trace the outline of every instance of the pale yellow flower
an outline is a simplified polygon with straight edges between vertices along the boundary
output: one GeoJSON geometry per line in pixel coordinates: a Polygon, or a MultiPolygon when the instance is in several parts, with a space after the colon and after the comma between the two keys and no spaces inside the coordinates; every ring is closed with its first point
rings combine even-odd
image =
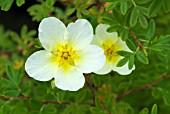
{"type": "Polygon", "coordinates": [[[104,51],[104,53],[106,57],[106,62],[104,66],[99,70],[94,73],[101,74],[106,74],[110,72],[111,70],[115,71],[120,74],[123,75],[127,75],[131,73],[135,68],[135,65],[130,71],[128,68],[128,63],[121,67],[116,67],[116,66],[120,59],[124,58],[116,53],[118,52],[116,51],[120,51],[122,50],[131,52],[131,51],[128,47],[124,41],[122,41],[120,37],[119,38],[117,32],[109,33],[106,31],[109,26],[110,25],[103,24],[99,24],[96,29],[95,34],[93,40],[93,44],[100,46],[104,51]]]}

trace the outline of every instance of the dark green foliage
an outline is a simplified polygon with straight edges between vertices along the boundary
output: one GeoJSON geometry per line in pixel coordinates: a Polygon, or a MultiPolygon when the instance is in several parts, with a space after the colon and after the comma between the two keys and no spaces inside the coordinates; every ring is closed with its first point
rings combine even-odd
{"type": "MultiPolygon", "coordinates": [[[[131,51],[131,52],[121,50],[116,53],[123,57],[118,63],[117,68],[127,64],[129,69],[131,69],[135,66],[135,70],[128,76],[121,76],[117,73],[113,71],[107,74],[102,76],[92,73],[85,76],[86,82],[83,88],[75,92],[63,91],[55,87],[54,80],[43,82],[37,81],[29,77],[24,71],[24,64],[26,59],[32,53],[36,51],[36,48],[43,49],[39,39],[35,37],[37,34],[37,30],[31,30],[25,24],[21,28],[20,33],[10,30],[6,30],[3,25],[0,25],[0,114],[168,114],[170,111],[170,63],[170,21],[170,4],[169,0],[56,0],[37,0],[38,3],[30,6],[27,10],[33,21],[40,22],[43,18],[51,16],[57,17],[67,25],[68,23],[73,22],[78,18],[88,19],[95,29],[99,23],[109,24],[111,26],[106,30],[109,32],[118,32],[119,37],[125,42],[131,51]]],[[[16,3],[18,7],[25,3],[25,0],[0,0],[0,4],[1,10],[8,11],[13,4],[16,3]]]]}
{"type": "MultiPolygon", "coordinates": [[[[12,5],[14,1],[15,0],[0,0],[0,4],[1,10],[8,11],[12,5]]],[[[16,5],[19,7],[25,3],[25,0],[16,0],[16,5]]]]}

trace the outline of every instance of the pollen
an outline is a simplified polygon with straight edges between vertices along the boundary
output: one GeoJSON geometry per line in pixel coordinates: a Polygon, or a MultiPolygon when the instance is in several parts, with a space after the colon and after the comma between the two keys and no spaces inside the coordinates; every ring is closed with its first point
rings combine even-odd
{"type": "Polygon", "coordinates": [[[61,66],[65,66],[67,64],[74,65],[74,58],[75,52],[72,47],[71,47],[68,45],[64,45],[60,46],[57,50],[58,51],[54,51],[53,54],[54,54],[56,58],[55,59],[59,64],[58,63],[59,67],[61,66]]]}
{"type": "Polygon", "coordinates": [[[117,51],[121,50],[120,49],[120,47],[118,45],[114,44],[103,44],[104,53],[106,57],[106,61],[109,62],[117,62],[117,61],[121,56],[117,54],[117,51]]]}

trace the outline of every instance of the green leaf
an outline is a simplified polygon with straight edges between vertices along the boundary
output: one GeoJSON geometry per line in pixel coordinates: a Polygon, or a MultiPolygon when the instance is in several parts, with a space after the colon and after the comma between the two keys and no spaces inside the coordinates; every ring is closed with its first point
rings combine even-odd
{"type": "Polygon", "coordinates": [[[135,26],[138,20],[139,15],[139,11],[137,7],[134,7],[131,14],[130,19],[130,26],[133,27],[135,26]]]}
{"type": "Polygon", "coordinates": [[[15,74],[11,67],[11,66],[8,65],[6,69],[8,78],[13,81],[15,80],[15,74]]]}
{"type": "Polygon", "coordinates": [[[29,7],[27,10],[29,13],[31,17],[32,15],[32,20],[34,21],[38,21],[38,22],[42,20],[44,18],[48,17],[50,13],[54,11],[54,7],[52,6],[47,5],[47,3],[43,2],[40,4],[35,4],[29,7]]]}
{"type": "Polygon", "coordinates": [[[124,57],[128,57],[133,53],[126,51],[117,51],[116,53],[124,57]]]}
{"type": "Polygon", "coordinates": [[[81,14],[80,10],[77,10],[76,15],[80,20],[82,18],[82,14],[81,14]]]}
{"type": "Polygon", "coordinates": [[[155,23],[153,19],[151,19],[149,24],[149,28],[147,32],[147,35],[146,35],[151,41],[151,36],[152,38],[155,32],[155,23]]]}
{"type": "Polygon", "coordinates": [[[55,2],[55,0],[46,0],[46,4],[49,6],[53,6],[55,2]]]}
{"type": "Polygon", "coordinates": [[[127,63],[128,62],[128,58],[124,58],[120,60],[119,61],[116,66],[117,67],[121,67],[127,63]]]}
{"type": "Polygon", "coordinates": [[[148,28],[148,22],[144,15],[140,14],[139,16],[139,20],[140,24],[142,27],[143,28],[145,29],[148,28]]]}
{"type": "Polygon", "coordinates": [[[110,26],[108,29],[107,27],[107,32],[114,32],[118,30],[121,26],[119,25],[114,25],[110,26]]]}
{"type": "Polygon", "coordinates": [[[145,4],[151,1],[152,0],[135,0],[135,3],[138,4],[145,4]]]}
{"type": "Polygon", "coordinates": [[[99,99],[96,97],[95,99],[95,103],[97,108],[102,108],[102,105],[99,99]]]}
{"type": "Polygon", "coordinates": [[[119,23],[117,22],[112,18],[109,16],[107,17],[102,17],[102,22],[106,24],[113,25],[117,25],[119,23]]]}
{"type": "Polygon", "coordinates": [[[70,16],[70,15],[74,13],[76,9],[74,8],[72,8],[66,11],[66,15],[70,16]]]}
{"type": "Polygon", "coordinates": [[[2,87],[7,88],[13,89],[17,89],[17,85],[12,81],[7,79],[3,79],[2,83],[2,87]]]}
{"type": "Polygon", "coordinates": [[[164,103],[167,105],[170,105],[170,96],[169,98],[170,94],[170,91],[164,90],[162,94],[163,96],[164,103]]]}
{"type": "Polygon", "coordinates": [[[35,47],[38,48],[43,48],[43,47],[40,41],[39,42],[39,38],[36,38],[35,41],[35,47]]]}
{"type": "Polygon", "coordinates": [[[113,1],[106,9],[106,11],[109,11],[113,9],[118,5],[119,1],[117,0],[113,1]]]}
{"type": "Polygon", "coordinates": [[[136,51],[137,46],[129,39],[127,39],[126,42],[127,46],[131,49],[129,50],[136,51]]]}
{"type": "Polygon", "coordinates": [[[25,36],[26,35],[28,31],[28,27],[25,25],[23,25],[21,29],[21,33],[20,31],[21,36],[25,36]]]}
{"type": "Polygon", "coordinates": [[[129,70],[133,68],[135,59],[135,56],[133,55],[131,55],[129,59],[128,66],[129,70]]]}
{"type": "Polygon", "coordinates": [[[169,0],[163,0],[163,8],[165,13],[168,13],[170,10],[170,4],[169,0]]]}
{"type": "Polygon", "coordinates": [[[54,105],[50,104],[46,105],[45,106],[44,104],[42,113],[44,113],[47,114],[45,113],[51,114],[52,113],[53,114],[57,112],[57,110],[54,105]]]}
{"type": "Polygon", "coordinates": [[[129,33],[128,29],[123,29],[120,34],[120,36],[124,42],[127,38],[128,40],[129,33]]]}
{"type": "Polygon", "coordinates": [[[76,96],[76,102],[82,102],[86,97],[87,91],[83,90],[85,91],[79,91],[77,95],[76,94],[77,98],[76,96]]]}
{"type": "Polygon", "coordinates": [[[165,43],[170,43],[170,35],[167,35],[162,37],[160,42],[158,43],[167,44],[165,43]]]}
{"type": "Polygon", "coordinates": [[[122,1],[120,5],[120,10],[123,15],[125,15],[128,9],[127,1],[122,1]]]}
{"type": "Polygon", "coordinates": [[[170,44],[169,46],[170,39],[170,35],[168,35],[164,36],[162,38],[162,36],[159,38],[155,38],[151,43],[149,47],[150,50],[159,51],[163,51],[170,50],[170,44]]]}
{"type": "Polygon", "coordinates": [[[8,11],[12,5],[14,1],[15,0],[1,0],[0,2],[1,10],[8,11]]]}
{"type": "Polygon", "coordinates": [[[96,88],[97,87],[100,85],[101,81],[98,76],[92,76],[92,80],[96,88]]]}
{"type": "Polygon", "coordinates": [[[17,7],[18,5],[19,7],[25,3],[25,0],[16,0],[17,7]]]}
{"type": "Polygon", "coordinates": [[[18,74],[16,78],[17,78],[17,85],[21,84],[24,76],[24,69],[22,68],[20,68],[18,72],[18,74]]]}
{"type": "Polygon", "coordinates": [[[80,11],[82,12],[81,13],[85,15],[89,15],[89,11],[85,9],[84,9],[80,11]]]}
{"type": "Polygon", "coordinates": [[[144,16],[148,16],[149,11],[148,8],[143,7],[139,6],[136,6],[139,10],[141,14],[146,15],[144,16]]]}
{"type": "Polygon", "coordinates": [[[162,93],[163,89],[162,88],[154,87],[153,89],[152,87],[152,92],[151,92],[153,97],[157,99],[161,97],[162,97],[162,93]]]}
{"type": "Polygon", "coordinates": [[[137,51],[136,54],[137,58],[140,62],[144,64],[148,64],[149,62],[147,56],[143,53],[145,52],[139,51],[137,51]]]}
{"type": "Polygon", "coordinates": [[[57,93],[57,101],[60,103],[64,101],[65,96],[65,92],[64,91],[60,91],[62,92],[57,93]]]}
{"type": "Polygon", "coordinates": [[[6,90],[4,93],[5,96],[12,97],[16,97],[21,93],[17,90],[6,90]]]}
{"type": "Polygon", "coordinates": [[[149,112],[148,108],[143,108],[140,112],[139,114],[149,114],[149,112]]]}
{"type": "Polygon", "coordinates": [[[158,11],[161,7],[163,2],[163,0],[153,0],[153,1],[149,7],[149,16],[151,16],[151,17],[156,15],[158,11]]]}
{"type": "Polygon", "coordinates": [[[151,114],[157,114],[157,106],[158,105],[154,104],[151,110],[151,114]]]}

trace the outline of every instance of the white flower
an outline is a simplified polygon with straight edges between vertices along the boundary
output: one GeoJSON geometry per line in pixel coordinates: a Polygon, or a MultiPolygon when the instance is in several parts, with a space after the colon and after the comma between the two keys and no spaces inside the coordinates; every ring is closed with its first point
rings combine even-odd
{"type": "Polygon", "coordinates": [[[83,73],[90,73],[98,70],[102,68],[106,60],[103,50],[99,47],[95,45],[90,45],[91,42],[93,37],[93,29],[91,25],[87,20],[83,19],[79,19],[74,23],[70,23],[66,28],[65,26],[60,20],[54,17],[50,17],[42,20],[39,26],[39,39],[45,49],[45,50],[38,51],[32,54],[27,60],[25,64],[25,69],[29,76],[37,80],[42,81],[48,81],[54,78],[56,87],[57,87],[63,90],[76,91],[83,87],[85,80],[83,73]]]}
{"type": "Polygon", "coordinates": [[[116,67],[116,66],[120,59],[124,58],[116,53],[116,52],[122,50],[131,52],[131,50],[127,47],[126,43],[122,41],[120,37],[119,38],[117,32],[109,33],[105,30],[109,27],[109,25],[103,24],[99,24],[97,27],[95,32],[96,32],[94,36],[93,41],[92,43],[101,47],[104,51],[104,53],[106,57],[106,62],[104,66],[99,70],[94,73],[99,74],[106,74],[110,72],[112,70],[117,72],[122,75],[127,75],[131,73],[135,68],[135,65],[130,71],[128,68],[128,63],[121,67],[116,67]]]}

